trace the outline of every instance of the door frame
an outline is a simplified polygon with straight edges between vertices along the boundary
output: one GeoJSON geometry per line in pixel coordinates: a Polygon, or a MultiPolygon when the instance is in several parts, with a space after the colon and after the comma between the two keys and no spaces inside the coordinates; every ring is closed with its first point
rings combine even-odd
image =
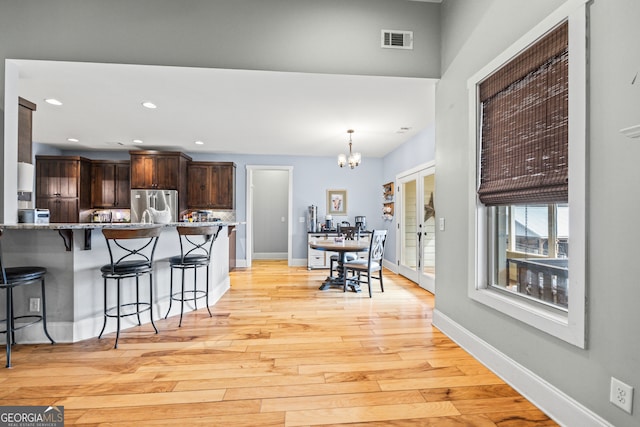
{"type": "Polygon", "coordinates": [[[288,204],[287,208],[288,222],[287,228],[288,232],[287,244],[288,266],[292,266],[292,239],[293,233],[292,214],[293,166],[271,165],[246,165],[246,210],[245,214],[246,220],[246,267],[250,268],[252,264],[253,238],[253,175],[254,171],[265,170],[283,170],[288,172],[288,204]]]}
{"type": "MultiPolygon", "coordinates": [[[[435,294],[435,275],[432,277],[423,273],[421,268],[414,271],[409,272],[401,265],[403,238],[402,234],[404,225],[404,192],[401,191],[403,182],[415,179],[417,184],[416,190],[422,189],[423,181],[426,175],[436,175],[435,161],[430,161],[400,173],[396,175],[396,185],[398,189],[396,200],[397,235],[396,244],[397,273],[406,277],[430,292],[435,294]]],[[[420,191],[417,195],[417,218],[421,218],[423,212],[419,207],[426,202],[422,200],[424,191],[420,191]]],[[[421,242],[416,249],[416,256],[422,266],[422,255],[422,238],[421,242]]]]}

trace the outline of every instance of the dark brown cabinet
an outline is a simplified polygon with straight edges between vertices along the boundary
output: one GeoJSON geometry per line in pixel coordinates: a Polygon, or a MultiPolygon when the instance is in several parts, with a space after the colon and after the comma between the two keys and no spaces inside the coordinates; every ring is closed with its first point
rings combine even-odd
{"type": "Polygon", "coordinates": [[[50,222],[80,222],[80,211],[91,208],[91,185],[85,185],[91,181],[91,161],[85,158],[77,156],[36,156],[36,208],[50,209],[50,222]]]}
{"type": "Polygon", "coordinates": [[[25,99],[19,97],[18,136],[18,162],[32,163],[32,115],[35,110],[37,105],[25,99]]]}
{"type": "Polygon", "coordinates": [[[176,152],[142,151],[130,151],[131,159],[131,189],[165,189],[180,190],[181,185],[185,185],[187,165],[191,158],[182,153],[176,152]]]}
{"type": "Polygon", "coordinates": [[[190,162],[188,168],[188,207],[195,209],[201,208],[216,209],[235,209],[235,175],[236,165],[232,162],[190,162]]]}
{"type": "Polygon", "coordinates": [[[121,161],[109,161],[93,160],[91,166],[92,207],[97,208],[130,208],[130,162],[125,160],[121,161]]]}

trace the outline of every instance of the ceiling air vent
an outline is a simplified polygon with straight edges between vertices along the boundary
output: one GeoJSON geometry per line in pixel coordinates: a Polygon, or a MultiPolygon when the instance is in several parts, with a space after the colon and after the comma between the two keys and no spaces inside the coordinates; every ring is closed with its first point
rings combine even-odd
{"type": "Polygon", "coordinates": [[[413,49],[413,31],[395,30],[381,30],[381,48],[407,49],[413,49]]]}

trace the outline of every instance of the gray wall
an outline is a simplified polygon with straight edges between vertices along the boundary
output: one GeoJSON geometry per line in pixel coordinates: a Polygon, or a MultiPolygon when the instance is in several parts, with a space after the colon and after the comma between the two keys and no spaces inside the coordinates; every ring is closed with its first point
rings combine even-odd
{"type": "MultiPolygon", "coordinates": [[[[120,63],[347,74],[425,77],[439,77],[439,4],[391,0],[183,0],[179,2],[168,0],[59,0],[53,1],[31,0],[13,1],[1,0],[0,5],[0,58],[120,63]],[[414,30],[414,51],[403,51],[380,48],[380,30],[384,29],[414,30]]],[[[3,66],[0,81],[5,81],[3,66]]]]}
{"type": "Polygon", "coordinates": [[[609,403],[609,382],[612,375],[640,390],[639,286],[640,264],[637,260],[637,213],[640,209],[640,200],[635,189],[640,181],[640,170],[636,164],[640,154],[640,143],[620,135],[619,129],[640,123],[640,83],[630,84],[640,67],[640,58],[638,54],[640,3],[636,0],[596,0],[590,4],[590,17],[588,150],[587,311],[587,349],[581,350],[471,300],[467,296],[469,244],[467,210],[470,174],[473,170],[468,157],[468,114],[467,79],[561,4],[561,0],[516,1],[512,0],[446,0],[442,7],[443,17],[442,78],[438,85],[436,111],[436,160],[437,164],[436,201],[440,216],[446,217],[448,229],[437,236],[437,308],[477,336],[530,370],[616,426],[640,426],[640,399],[636,395],[634,415],[628,415],[609,403]]]}

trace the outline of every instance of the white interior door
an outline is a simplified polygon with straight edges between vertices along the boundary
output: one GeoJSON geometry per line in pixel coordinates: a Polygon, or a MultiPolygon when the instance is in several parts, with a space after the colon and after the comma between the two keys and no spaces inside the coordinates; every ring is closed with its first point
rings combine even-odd
{"type": "Polygon", "coordinates": [[[435,209],[434,205],[435,177],[435,168],[432,166],[417,170],[397,178],[398,186],[397,205],[399,209],[398,216],[399,239],[398,246],[399,273],[418,284],[425,289],[433,293],[435,292],[435,209]]]}

